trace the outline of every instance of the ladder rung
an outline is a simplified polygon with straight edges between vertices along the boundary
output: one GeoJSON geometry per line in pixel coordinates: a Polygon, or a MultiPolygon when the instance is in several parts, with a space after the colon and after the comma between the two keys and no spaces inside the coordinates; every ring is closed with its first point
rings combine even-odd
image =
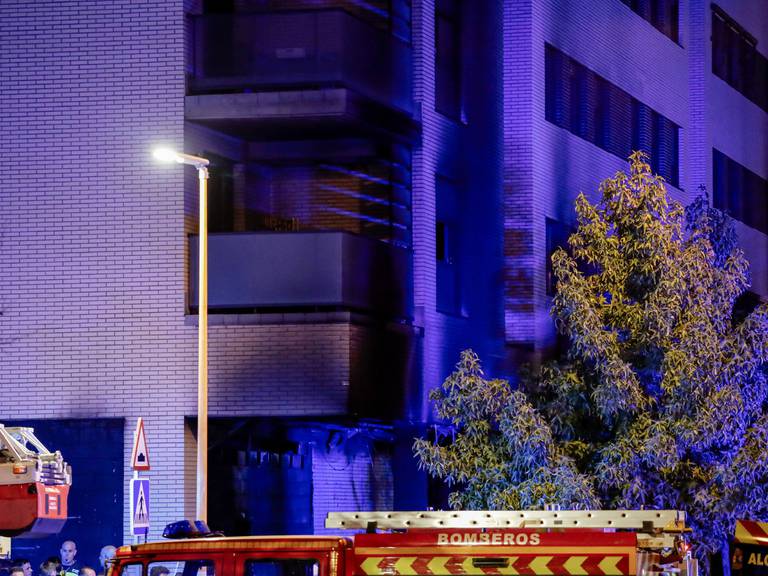
{"type": "Polygon", "coordinates": [[[685,530],[685,513],[681,511],[667,510],[606,510],[586,511],[558,510],[556,511],[473,511],[375,512],[345,512],[329,513],[326,520],[326,528],[349,529],[367,529],[371,523],[375,523],[376,528],[385,530],[415,528],[564,528],[571,527],[594,528],[617,528],[643,530],[661,530],[677,532],[685,530]]]}

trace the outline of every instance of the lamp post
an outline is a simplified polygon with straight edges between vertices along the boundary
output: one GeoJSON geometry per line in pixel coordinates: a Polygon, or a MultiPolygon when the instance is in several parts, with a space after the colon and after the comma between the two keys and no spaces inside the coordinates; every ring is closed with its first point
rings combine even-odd
{"type": "Polygon", "coordinates": [[[208,422],[208,364],[207,331],[208,323],[207,240],[208,214],[207,191],[208,171],[209,159],[177,152],[169,149],[161,148],[155,150],[153,154],[156,159],[165,162],[173,162],[195,166],[198,173],[199,183],[199,235],[198,258],[198,378],[197,445],[196,498],[196,518],[207,522],[208,422]]]}

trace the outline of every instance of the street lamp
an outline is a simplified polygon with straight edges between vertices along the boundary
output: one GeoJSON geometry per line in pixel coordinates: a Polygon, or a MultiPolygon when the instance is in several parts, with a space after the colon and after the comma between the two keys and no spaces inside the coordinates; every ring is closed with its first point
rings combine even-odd
{"type": "Polygon", "coordinates": [[[208,324],[207,257],[207,234],[208,220],[207,187],[209,159],[177,152],[166,148],[157,148],[152,154],[159,161],[192,165],[197,169],[199,180],[199,235],[198,258],[198,399],[197,422],[197,461],[196,484],[196,518],[207,522],[208,426],[208,369],[207,328],[208,324]]]}

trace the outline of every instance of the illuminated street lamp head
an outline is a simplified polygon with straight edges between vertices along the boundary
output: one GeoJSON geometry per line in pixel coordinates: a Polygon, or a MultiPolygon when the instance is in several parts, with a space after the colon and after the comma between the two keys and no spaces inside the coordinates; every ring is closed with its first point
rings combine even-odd
{"type": "Polygon", "coordinates": [[[178,152],[168,148],[157,148],[153,151],[153,155],[156,160],[167,163],[174,162],[191,165],[199,169],[206,167],[210,164],[208,159],[192,155],[178,152]]]}

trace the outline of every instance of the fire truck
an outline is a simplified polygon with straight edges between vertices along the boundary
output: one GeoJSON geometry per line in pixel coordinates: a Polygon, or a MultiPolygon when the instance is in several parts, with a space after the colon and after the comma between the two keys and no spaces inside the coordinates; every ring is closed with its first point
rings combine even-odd
{"type": "Polygon", "coordinates": [[[644,576],[664,573],[697,576],[697,567],[687,550],[684,512],[654,511],[497,511],[357,512],[328,514],[326,528],[359,531],[351,536],[263,536],[199,538],[156,542],[118,548],[109,576],[452,576],[468,575],[535,576],[644,576]]]}
{"type": "Polygon", "coordinates": [[[768,576],[768,523],[748,520],[737,520],[735,527],[735,532],[731,547],[731,576],[768,576]]]}
{"type": "Polygon", "coordinates": [[[0,536],[5,537],[21,536],[28,537],[46,536],[60,531],[67,519],[67,499],[72,480],[70,466],[64,461],[60,452],[50,452],[35,435],[32,427],[6,427],[0,423],[0,536]]]}

